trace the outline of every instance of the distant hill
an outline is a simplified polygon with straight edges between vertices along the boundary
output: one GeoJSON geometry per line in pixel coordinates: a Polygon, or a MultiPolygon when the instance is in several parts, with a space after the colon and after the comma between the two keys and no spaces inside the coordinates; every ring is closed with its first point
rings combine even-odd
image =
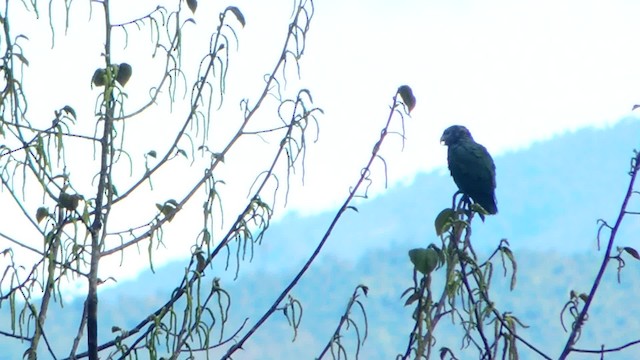
{"type": "MultiPolygon", "coordinates": [[[[516,252],[519,268],[517,289],[510,293],[505,279],[493,283],[495,301],[502,310],[511,310],[532,328],[520,334],[556,357],[566,336],[559,323],[559,314],[571,290],[587,292],[602,255],[594,250],[598,218],[614,221],[630,178],[627,174],[633,148],[640,148],[640,122],[629,118],[607,129],[586,129],[562,135],[548,141],[534,144],[527,149],[497,157],[499,214],[474,223],[473,246],[481,253],[487,253],[496,246],[501,238],[507,238],[516,252]]],[[[405,348],[410,326],[411,309],[404,307],[400,294],[410,285],[411,269],[407,254],[408,249],[436,242],[432,220],[442,208],[449,206],[456,185],[443,170],[428,174],[420,174],[409,186],[399,186],[374,199],[360,202],[357,212],[348,212],[334,231],[319,262],[313,265],[293,294],[304,306],[304,315],[296,343],[291,342],[293,335],[281,313],[276,313],[246,346],[237,359],[313,358],[330,337],[354,287],[361,283],[370,287],[369,297],[364,300],[369,322],[369,337],[361,354],[364,359],[390,359],[405,348]]],[[[251,324],[268,307],[317,244],[334,215],[329,212],[318,216],[302,217],[293,214],[272,225],[250,263],[242,263],[238,281],[234,281],[235,265],[225,272],[223,263],[207,271],[206,280],[218,275],[233,298],[228,332],[248,315],[251,324]]],[[[585,347],[596,348],[602,343],[617,345],[640,336],[640,320],[635,316],[640,310],[640,303],[634,301],[640,294],[640,262],[629,261],[622,273],[621,283],[617,285],[615,268],[608,273],[580,343],[585,347]]],[[[112,324],[128,329],[165,300],[184,271],[185,263],[176,262],[157,269],[156,274],[144,273],[135,281],[123,282],[114,288],[101,291],[102,337],[109,336],[112,324]]],[[[67,349],[82,309],[82,299],[67,303],[61,313],[50,312],[49,321],[61,338],[51,339],[54,347],[67,349]]],[[[640,221],[631,218],[620,233],[619,244],[640,247],[637,242],[640,221]]],[[[24,349],[0,336],[0,359],[20,358],[24,349]]],[[[458,334],[444,322],[437,344],[460,349],[458,334]]],[[[6,309],[0,312],[0,322],[8,324],[6,309]]],[[[624,356],[612,356],[607,359],[628,359],[630,352],[624,356]]],[[[538,358],[524,351],[523,359],[538,358]]]]}
{"type": "MultiPolygon", "coordinates": [[[[312,267],[292,295],[301,302],[304,310],[296,341],[292,343],[293,333],[282,313],[276,312],[233,359],[312,359],[318,355],[331,336],[355,286],[363,284],[369,287],[369,295],[361,298],[367,314],[369,336],[360,354],[361,359],[381,360],[392,359],[406,348],[411,326],[411,308],[404,307],[400,294],[411,285],[412,270],[405,248],[369,250],[356,263],[327,256],[322,263],[312,267]]],[[[560,313],[572,290],[587,293],[601,260],[601,253],[567,254],[522,250],[516,254],[518,263],[518,283],[513,293],[508,290],[508,279],[502,277],[502,270],[495,272],[491,295],[500,311],[510,311],[531,328],[518,330],[520,335],[552,357],[557,357],[567,337],[560,323],[560,313]]],[[[607,273],[578,346],[582,348],[597,348],[602,344],[617,346],[640,338],[640,321],[634,314],[640,313],[640,302],[633,300],[640,297],[640,262],[630,261],[621,273],[621,283],[617,284],[615,264],[607,273]]],[[[171,286],[183,270],[183,265],[174,264],[160,269],[155,275],[144,274],[138,280],[102,292],[100,304],[102,340],[111,336],[111,325],[130,329],[143,317],[160,306],[172,290],[171,286]]],[[[247,316],[250,327],[271,304],[281,290],[293,278],[294,268],[285,271],[257,273],[243,277],[242,281],[223,281],[222,285],[232,298],[229,320],[225,328],[227,334],[233,332],[247,316]]],[[[68,349],[77,325],[78,316],[82,313],[82,300],[78,299],[50,316],[50,341],[54,349],[68,349]]],[[[447,346],[455,350],[460,359],[475,358],[470,351],[460,349],[460,328],[447,321],[440,322],[437,334],[438,347],[447,346]]],[[[19,359],[25,347],[0,337],[0,359],[19,359]]],[[[633,348],[627,352],[606,356],[610,360],[630,359],[638,350],[633,348]]],[[[539,358],[521,345],[521,360],[539,358]]],[[[353,351],[355,344],[349,337],[352,331],[346,333],[347,348],[353,351]]],[[[360,314],[355,311],[354,316],[359,326],[363,326],[360,314]]],[[[8,321],[6,312],[1,312],[0,321],[8,321]]],[[[210,359],[220,358],[220,353],[212,352],[210,359]]],[[[207,274],[208,281],[218,273],[207,274]]],[[[565,325],[572,321],[565,317],[565,325]]]]}
{"type": "MultiPolygon", "coordinates": [[[[536,143],[524,150],[496,157],[499,215],[487,219],[486,223],[474,228],[475,247],[479,249],[492,249],[502,238],[507,238],[515,249],[531,249],[573,253],[594,249],[597,219],[615,220],[629,181],[628,173],[633,149],[640,149],[640,120],[626,119],[610,128],[600,129],[589,128],[565,134],[544,142],[536,143]]],[[[355,261],[367,250],[401,246],[406,248],[434,241],[433,221],[440,210],[450,205],[455,186],[447,172],[442,170],[418,175],[411,185],[397,187],[374,199],[362,201],[357,205],[359,212],[348,212],[338,225],[325,249],[324,255],[355,261]]],[[[294,214],[273,225],[254,261],[259,269],[276,269],[299,261],[311,252],[334,216],[334,211],[319,215],[302,218],[294,214]],[[281,251],[283,245],[287,252],[281,251]]],[[[639,223],[635,222],[624,228],[623,235],[637,234],[639,223]]],[[[506,128],[503,136],[509,136],[506,128]]]]}

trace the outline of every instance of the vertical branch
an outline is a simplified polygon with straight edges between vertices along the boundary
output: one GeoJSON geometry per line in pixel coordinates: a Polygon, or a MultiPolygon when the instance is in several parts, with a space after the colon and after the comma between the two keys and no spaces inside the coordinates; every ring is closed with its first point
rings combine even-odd
{"type": "Polygon", "coordinates": [[[87,340],[89,360],[98,360],[98,342],[97,323],[98,301],[97,291],[98,281],[98,270],[100,258],[100,231],[107,225],[103,223],[103,216],[106,221],[106,213],[103,213],[104,194],[108,191],[106,189],[109,176],[112,139],[111,138],[113,124],[114,102],[112,95],[113,88],[110,53],[111,30],[109,0],[103,0],[104,13],[105,19],[105,57],[106,69],[109,81],[105,86],[104,95],[105,114],[104,115],[104,131],[101,140],[101,159],[100,172],[96,200],[94,220],[90,228],[91,236],[91,257],[89,277],[89,287],[87,297],[87,340]]]}
{"type": "Polygon", "coordinates": [[[46,273],[47,279],[40,305],[40,309],[37,315],[36,323],[33,336],[29,350],[29,360],[37,360],[37,350],[39,342],[41,336],[44,336],[44,327],[51,297],[53,291],[55,286],[56,254],[57,254],[61,240],[60,236],[62,231],[62,227],[64,223],[64,210],[60,206],[58,217],[58,223],[60,227],[57,232],[52,231],[50,236],[46,236],[48,248],[44,253],[44,256],[48,261],[46,273]]]}
{"type": "Polygon", "coordinates": [[[635,182],[637,175],[640,170],[640,152],[637,152],[632,160],[632,168],[630,172],[631,179],[617,219],[615,225],[612,227],[604,257],[597,275],[585,304],[573,325],[572,330],[559,359],[565,359],[573,349],[575,343],[585,321],[591,304],[594,298],[606,268],[611,258],[611,254],[616,236],[623,219],[627,212],[627,205],[632,195],[635,182]]]}

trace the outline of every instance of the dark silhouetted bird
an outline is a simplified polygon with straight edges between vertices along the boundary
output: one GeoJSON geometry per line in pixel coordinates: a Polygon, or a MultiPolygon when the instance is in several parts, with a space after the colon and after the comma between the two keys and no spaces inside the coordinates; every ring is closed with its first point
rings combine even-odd
{"type": "Polygon", "coordinates": [[[495,174],[495,165],[491,156],[488,152],[485,147],[475,142],[467,128],[460,125],[455,125],[446,129],[441,138],[441,142],[448,146],[448,167],[455,182],[461,192],[467,195],[486,210],[490,214],[496,214],[498,210],[496,205],[495,192],[496,185],[495,174]]]}

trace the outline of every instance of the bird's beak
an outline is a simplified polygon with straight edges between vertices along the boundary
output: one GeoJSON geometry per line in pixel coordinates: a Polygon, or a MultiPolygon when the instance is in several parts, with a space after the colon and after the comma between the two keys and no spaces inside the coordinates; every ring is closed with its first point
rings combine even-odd
{"type": "Polygon", "coordinates": [[[441,145],[445,145],[446,143],[446,137],[444,134],[440,139],[440,143],[441,145]]]}

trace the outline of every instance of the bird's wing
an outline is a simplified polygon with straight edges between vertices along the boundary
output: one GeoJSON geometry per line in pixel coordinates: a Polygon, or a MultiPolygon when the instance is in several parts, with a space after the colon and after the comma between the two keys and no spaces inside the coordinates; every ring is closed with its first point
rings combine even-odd
{"type": "Polygon", "coordinates": [[[462,141],[457,144],[449,147],[448,155],[449,157],[449,168],[453,177],[455,182],[462,191],[470,194],[487,189],[495,190],[495,165],[490,155],[485,147],[472,141],[462,141]]]}

